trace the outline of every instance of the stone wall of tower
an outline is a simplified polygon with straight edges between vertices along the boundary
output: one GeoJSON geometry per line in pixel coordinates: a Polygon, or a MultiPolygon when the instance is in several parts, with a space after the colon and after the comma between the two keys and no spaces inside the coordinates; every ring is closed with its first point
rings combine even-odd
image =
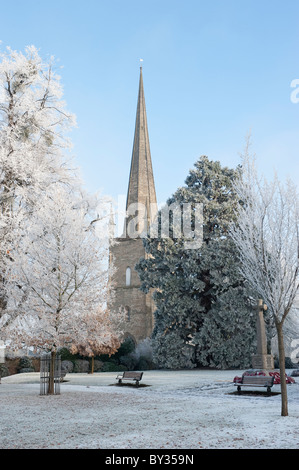
{"type": "Polygon", "coordinates": [[[126,310],[126,319],[122,325],[123,335],[132,335],[137,343],[146,338],[151,336],[154,321],[153,316],[154,305],[151,294],[146,294],[140,290],[140,280],[137,272],[134,268],[140,258],[145,256],[145,252],[142,239],[138,238],[133,239],[127,238],[118,238],[112,246],[110,250],[111,259],[115,269],[115,272],[111,280],[113,292],[113,301],[109,308],[116,312],[120,309],[126,310]],[[126,274],[127,268],[131,268],[131,280],[130,285],[126,285],[126,274]]]}

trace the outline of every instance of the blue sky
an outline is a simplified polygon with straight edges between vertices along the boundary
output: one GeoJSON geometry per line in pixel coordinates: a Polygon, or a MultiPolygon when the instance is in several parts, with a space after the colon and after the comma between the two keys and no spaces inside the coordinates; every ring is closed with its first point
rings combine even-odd
{"type": "Polygon", "coordinates": [[[78,127],[72,133],[73,151],[87,188],[116,198],[120,194],[126,194],[132,149],[139,77],[139,59],[143,58],[143,73],[151,148],[158,201],[163,202],[182,184],[197,159],[203,154],[233,168],[240,163],[239,153],[243,150],[246,136],[250,130],[260,172],[272,176],[274,167],[283,180],[288,174],[294,181],[299,182],[299,105],[291,102],[291,82],[299,77],[299,0],[215,0],[210,2],[199,0],[84,0],[51,0],[16,0],[12,3],[0,0],[2,50],[7,46],[20,50],[32,44],[38,48],[43,58],[54,55],[59,64],[68,109],[77,115],[78,127]]]}

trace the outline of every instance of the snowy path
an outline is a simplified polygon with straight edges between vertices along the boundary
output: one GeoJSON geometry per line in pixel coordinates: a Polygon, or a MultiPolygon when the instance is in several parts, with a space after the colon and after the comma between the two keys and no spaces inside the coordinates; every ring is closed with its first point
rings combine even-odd
{"type": "MultiPolygon", "coordinates": [[[[299,449],[299,383],[288,385],[289,405],[289,417],[280,417],[281,395],[268,397],[231,395],[237,390],[232,383],[234,375],[241,375],[241,371],[183,371],[179,372],[159,371],[149,371],[144,374],[143,383],[150,386],[141,388],[110,386],[115,384],[115,373],[95,374],[91,376],[83,374],[68,374],[61,388],[61,396],[39,396],[39,374],[24,374],[3,378],[0,386],[1,406],[0,415],[1,449],[46,449],[164,449],[263,449],[299,449]]],[[[272,390],[279,391],[280,386],[276,385],[272,390]]]]}

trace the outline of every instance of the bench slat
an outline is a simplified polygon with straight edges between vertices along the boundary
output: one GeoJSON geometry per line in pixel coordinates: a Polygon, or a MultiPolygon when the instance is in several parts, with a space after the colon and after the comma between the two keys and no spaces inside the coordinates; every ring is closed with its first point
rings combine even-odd
{"type": "Polygon", "coordinates": [[[269,386],[273,385],[274,377],[268,376],[243,376],[242,379],[242,384],[247,385],[251,384],[256,385],[269,386]]]}
{"type": "Polygon", "coordinates": [[[125,371],[123,374],[123,378],[125,378],[140,379],[142,377],[142,373],[136,372],[129,372],[125,371]]]}
{"type": "Polygon", "coordinates": [[[249,376],[243,375],[240,383],[235,383],[235,384],[238,388],[238,392],[242,391],[241,390],[241,387],[245,386],[246,387],[263,387],[267,388],[267,391],[270,396],[270,392],[271,388],[274,384],[274,376],[249,376]]]}

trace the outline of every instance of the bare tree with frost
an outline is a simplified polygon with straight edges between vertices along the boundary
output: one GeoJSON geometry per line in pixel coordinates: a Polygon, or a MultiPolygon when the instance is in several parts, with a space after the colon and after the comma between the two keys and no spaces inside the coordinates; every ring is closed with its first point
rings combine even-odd
{"type": "Polygon", "coordinates": [[[94,222],[98,217],[95,211],[99,207],[90,207],[90,201],[73,188],[66,188],[57,184],[35,204],[34,215],[26,235],[25,231],[18,247],[13,250],[10,255],[12,260],[7,271],[9,279],[6,313],[1,318],[2,334],[10,350],[31,346],[37,351],[51,351],[53,358],[60,347],[67,347],[74,352],[79,351],[91,356],[104,351],[112,354],[120,346],[118,334],[106,308],[108,293],[107,246],[96,230],[94,222]]]}
{"type": "Polygon", "coordinates": [[[239,212],[237,223],[232,226],[231,234],[238,249],[242,266],[242,272],[252,287],[266,303],[276,327],[278,344],[281,385],[281,393],[282,403],[281,416],[288,416],[288,409],[287,390],[285,376],[285,363],[284,330],[285,321],[294,305],[299,288],[299,201],[297,188],[290,180],[283,184],[276,177],[270,182],[259,178],[255,166],[254,160],[250,155],[248,142],[243,159],[243,167],[242,178],[235,184],[235,188],[242,203],[242,207],[239,212]]]}
{"type": "Polygon", "coordinates": [[[68,131],[75,123],[75,117],[67,111],[66,106],[62,98],[63,92],[59,77],[55,71],[52,57],[48,63],[43,62],[35,47],[31,46],[26,48],[25,53],[14,51],[8,48],[6,52],[0,54],[0,317],[5,311],[7,298],[6,293],[6,267],[12,249],[17,246],[22,236],[20,225],[25,219],[29,222],[35,202],[40,198],[40,194],[47,191],[49,185],[58,181],[69,182],[72,177],[66,166],[66,161],[63,151],[70,147],[70,142],[66,137],[68,131]]]}
{"type": "Polygon", "coordinates": [[[102,205],[96,198],[83,194],[80,183],[75,172],[71,170],[65,152],[72,145],[66,137],[69,130],[75,123],[75,117],[66,110],[60,78],[55,71],[52,58],[47,64],[43,62],[34,46],[26,48],[25,54],[8,49],[0,58],[0,287],[0,319],[1,337],[11,349],[31,346],[38,350],[51,350],[53,357],[60,346],[97,351],[100,347],[113,352],[118,344],[117,330],[112,331],[110,318],[106,308],[107,292],[107,245],[98,230],[99,215],[102,205]]]}

